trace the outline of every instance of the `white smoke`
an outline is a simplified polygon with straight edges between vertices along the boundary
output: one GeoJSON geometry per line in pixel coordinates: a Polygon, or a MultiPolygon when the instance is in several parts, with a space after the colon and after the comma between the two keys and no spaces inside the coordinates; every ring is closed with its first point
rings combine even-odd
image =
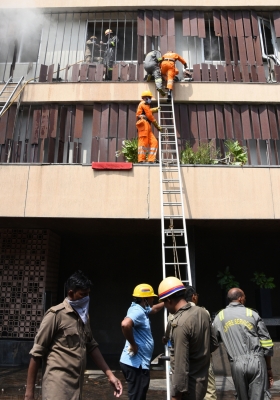
{"type": "Polygon", "coordinates": [[[43,14],[39,9],[33,8],[26,8],[34,6],[31,1],[27,1],[22,3],[26,3],[26,7],[14,9],[0,9],[0,62],[12,62],[14,56],[16,56],[16,61],[25,62],[33,61],[37,54],[41,36],[41,31],[43,26],[46,22],[43,14]]]}

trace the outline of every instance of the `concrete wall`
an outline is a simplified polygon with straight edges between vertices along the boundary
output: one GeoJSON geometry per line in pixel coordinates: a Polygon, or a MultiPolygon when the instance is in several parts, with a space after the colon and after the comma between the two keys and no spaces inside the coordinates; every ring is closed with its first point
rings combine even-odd
{"type": "MultiPolygon", "coordinates": [[[[1,165],[0,167],[0,174],[1,186],[6,189],[0,191],[0,216],[20,217],[67,218],[123,218],[156,219],[160,218],[159,177],[159,166],[145,166],[135,165],[132,171],[94,171],[90,166],[74,165],[1,165]]],[[[211,166],[184,166],[182,170],[183,188],[185,195],[185,215],[189,219],[280,219],[280,172],[279,168],[274,168],[211,166]]],[[[167,212],[173,214],[172,206],[167,212]]],[[[173,196],[172,201],[176,201],[176,195],[173,196]]]]}
{"type": "MultiPolygon", "coordinates": [[[[144,83],[97,82],[93,83],[71,83],[57,84],[53,83],[33,84],[29,84],[24,90],[22,98],[22,102],[31,104],[38,103],[50,103],[61,102],[65,103],[76,102],[82,102],[85,104],[91,104],[95,101],[107,102],[109,101],[138,101],[141,97],[141,93],[145,90],[151,90],[156,99],[156,94],[155,85],[144,83]]],[[[271,85],[258,83],[237,83],[233,84],[225,83],[201,82],[189,83],[177,82],[174,90],[176,102],[222,102],[263,103],[264,99],[266,103],[279,103],[279,85],[275,84],[271,85]]],[[[1,91],[2,85],[0,86],[1,91]]]]}

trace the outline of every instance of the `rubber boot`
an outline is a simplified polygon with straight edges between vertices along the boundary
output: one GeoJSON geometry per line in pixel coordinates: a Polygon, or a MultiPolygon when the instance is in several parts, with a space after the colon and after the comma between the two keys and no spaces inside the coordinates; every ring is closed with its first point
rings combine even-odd
{"type": "Polygon", "coordinates": [[[158,89],[158,91],[164,98],[166,95],[166,94],[164,90],[162,89],[158,89]]]}
{"type": "Polygon", "coordinates": [[[168,89],[167,101],[168,103],[171,102],[172,90],[170,89],[168,89]]]}

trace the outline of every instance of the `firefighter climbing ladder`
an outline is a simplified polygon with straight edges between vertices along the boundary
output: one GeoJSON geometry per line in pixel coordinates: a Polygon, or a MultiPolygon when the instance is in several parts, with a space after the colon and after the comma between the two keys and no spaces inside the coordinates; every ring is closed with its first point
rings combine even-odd
{"type": "MultiPolygon", "coordinates": [[[[186,227],[183,198],[183,192],[176,129],[173,96],[170,103],[166,98],[160,97],[158,92],[159,120],[159,124],[163,129],[163,133],[159,132],[159,151],[160,173],[160,190],[161,212],[162,261],[163,275],[163,279],[167,276],[175,276],[181,280],[185,285],[192,285],[186,227]]],[[[170,399],[169,367],[169,362],[166,362],[167,400],[170,399]]],[[[167,324],[167,313],[165,309],[165,329],[167,324]]],[[[165,355],[168,356],[168,349],[166,345],[165,355]]]]}

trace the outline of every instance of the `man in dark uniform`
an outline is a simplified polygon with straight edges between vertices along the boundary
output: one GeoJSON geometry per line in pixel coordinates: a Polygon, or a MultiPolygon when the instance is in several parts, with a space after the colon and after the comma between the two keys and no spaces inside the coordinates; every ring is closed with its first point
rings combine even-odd
{"type": "Polygon", "coordinates": [[[117,35],[113,36],[113,32],[110,28],[105,31],[105,35],[107,38],[107,42],[100,41],[100,45],[104,45],[106,46],[106,50],[104,54],[104,63],[106,67],[106,73],[105,80],[112,80],[112,74],[113,66],[115,59],[115,51],[118,41],[117,35]]]}
{"type": "Polygon", "coordinates": [[[162,79],[160,67],[159,65],[161,61],[162,60],[160,51],[156,50],[153,50],[146,55],[144,62],[144,68],[145,70],[148,74],[147,81],[151,80],[152,75],[155,79],[155,83],[157,91],[163,96],[167,95],[166,94],[162,88],[162,79]]]}
{"type": "Polygon", "coordinates": [[[25,400],[34,400],[34,391],[37,374],[42,361],[43,361],[42,370],[43,377],[42,382],[42,400],[52,399],[67,400],[82,400],[82,392],[83,380],[87,354],[90,354],[95,363],[106,375],[110,383],[113,387],[115,396],[118,397],[122,394],[122,387],[121,383],[114,375],[106,363],[92,335],[88,316],[89,296],[91,282],[81,271],[77,271],[66,281],[67,296],[61,304],[52,307],[46,312],[34,341],[34,345],[30,352],[31,356],[28,372],[25,400]]]}
{"type": "Polygon", "coordinates": [[[208,314],[205,310],[199,307],[192,307],[185,299],[185,292],[186,288],[180,280],[174,277],[167,277],[160,283],[158,291],[159,296],[159,300],[164,302],[164,305],[172,315],[170,319],[171,327],[170,336],[172,345],[174,352],[170,360],[171,370],[171,392],[172,400],[180,400],[184,398],[190,400],[203,400],[206,394],[208,378],[208,371],[210,363],[210,343],[212,351],[219,346],[212,332],[208,314]]]}
{"type": "Polygon", "coordinates": [[[273,385],[273,378],[271,364],[271,357],[273,354],[273,343],[265,325],[258,313],[244,306],[246,300],[244,292],[238,288],[233,288],[228,293],[228,297],[230,304],[216,316],[213,325],[219,340],[223,342],[226,348],[231,368],[232,376],[235,386],[237,392],[238,400],[263,400],[272,398],[267,389],[273,385]]]}

